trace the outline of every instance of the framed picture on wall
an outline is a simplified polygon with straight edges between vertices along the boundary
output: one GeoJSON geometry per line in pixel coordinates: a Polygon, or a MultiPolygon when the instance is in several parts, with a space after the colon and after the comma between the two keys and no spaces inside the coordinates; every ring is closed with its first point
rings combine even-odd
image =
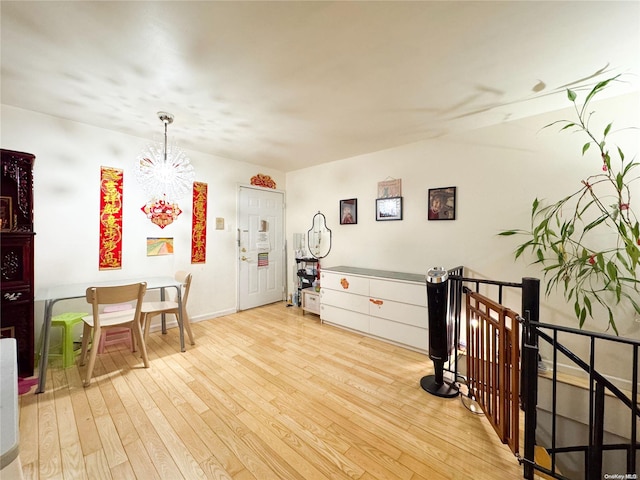
{"type": "Polygon", "coordinates": [[[345,200],[340,200],[340,224],[357,224],[357,199],[349,199],[345,200]]]}
{"type": "Polygon", "coordinates": [[[376,199],[376,221],[402,220],[402,197],[392,197],[388,198],[380,198],[376,199]]]}
{"type": "Polygon", "coordinates": [[[428,190],[428,220],[455,220],[456,216],[456,187],[447,187],[445,188],[436,188],[428,190]]]}

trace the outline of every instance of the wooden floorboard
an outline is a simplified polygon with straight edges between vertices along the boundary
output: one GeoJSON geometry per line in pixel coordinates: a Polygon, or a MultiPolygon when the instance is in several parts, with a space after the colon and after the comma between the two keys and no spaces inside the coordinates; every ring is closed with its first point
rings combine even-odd
{"type": "Polygon", "coordinates": [[[91,387],[82,387],[84,367],[59,368],[53,364],[48,373],[45,394],[30,393],[20,396],[21,457],[25,479],[156,479],[313,480],[317,479],[412,480],[522,478],[522,469],[508,447],[502,444],[484,417],[470,413],[458,399],[442,399],[420,389],[420,377],[432,373],[432,363],[426,355],[321,323],[318,317],[279,303],[193,324],[196,345],[180,353],[177,329],[151,333],[147,344],[150,368],[144,369],[140,358],[122,345],[111,345],[98,358],[91,387]]]}

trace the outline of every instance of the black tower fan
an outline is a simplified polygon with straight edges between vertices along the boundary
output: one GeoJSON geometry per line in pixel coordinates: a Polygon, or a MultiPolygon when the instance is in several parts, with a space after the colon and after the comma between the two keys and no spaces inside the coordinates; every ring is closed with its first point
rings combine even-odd
{"type": "Polygon", "coordinates": [[[421,387],[427,392],[440,397],[451,398],[457,396],[459,392],[456,385],[444,382],[444,364],[448,359],[450,349],[449,342],[447,315],[448,285],[448,272],[442,267],[434,267],[428,271],[426,278],[427,300],[429,323],[429,357],[433,361],[435,374],[423,377],[420,382],[421,387]]]}

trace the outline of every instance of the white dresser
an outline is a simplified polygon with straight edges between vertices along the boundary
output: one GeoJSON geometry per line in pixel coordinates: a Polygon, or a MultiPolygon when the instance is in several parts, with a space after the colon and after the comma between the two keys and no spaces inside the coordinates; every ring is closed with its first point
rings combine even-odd
{"type": "Polygon", "coordinates": [[[428,321],[425,275],[340,266],[323,269],[321,273],[320,315],[322,321],[367,334],[424,352],[428,351],[428,321]]]}

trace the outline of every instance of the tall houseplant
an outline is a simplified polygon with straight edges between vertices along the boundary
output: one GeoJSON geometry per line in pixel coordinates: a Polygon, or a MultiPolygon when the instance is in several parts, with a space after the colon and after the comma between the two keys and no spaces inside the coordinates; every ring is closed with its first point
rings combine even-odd
{"type": "Polygon", "coordinates": [[[506,230],[499,234],[504,236],[521,235],[527,239],[514,250],[516,260],[526,252],[533,254],[536,263],[542,267],[546,282],[546,295],[561,285],[565,299],[572,304],[581,328],[587,317],[593,317],[592,305],[599,304],[608,312],[608,325],[619,335],[612,307],[618,305],[629,306],[640,315],[640,281],[638,277],[640,258],[640,228],[636,212],[638,199],[632,199],[630,184],[638,180],[637,163],[634,159],[628,160],[619,146],[610,151],[611,122],[606,126],[600,136],[593,131],[589,124],[593,114],[589,106],[594,97],[619,77],[613,77],[597,84],[588,94],[580,107],[577,102],[577,94],[568,88],[567,95],[575,108],[576,120],[559,120],[544,127],[560,126],[562,131],[570,130],[586,135],[587,139],[582,148],[583,157],[598,151],[597,172],[582,180],[578,190],[552,204],[546,205],[537,198],[532,202],[530,230],[506,230]]]}

